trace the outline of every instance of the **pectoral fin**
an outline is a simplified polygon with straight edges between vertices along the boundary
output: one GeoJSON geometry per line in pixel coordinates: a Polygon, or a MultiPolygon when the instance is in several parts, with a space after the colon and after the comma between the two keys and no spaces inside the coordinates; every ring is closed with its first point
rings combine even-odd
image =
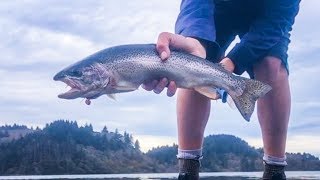
{"type": "Polygon", "coordinates": [[[115,94],[107,94],[108,97],[114,100],[116,100],[116,98],[115,94]]]}
{"type": "Polygon", "coordinates": [[[116,89],[120,91],[133,91],[139,88],[138,87],[138,86],[129,82],[123,81],[121,81],[117,83],[114,87],[116,89]]]}

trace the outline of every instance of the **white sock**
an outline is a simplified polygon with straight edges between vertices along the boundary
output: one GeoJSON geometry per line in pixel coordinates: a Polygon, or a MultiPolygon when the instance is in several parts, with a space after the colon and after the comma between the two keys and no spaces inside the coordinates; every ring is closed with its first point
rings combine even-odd
{"type": "Polygon", "coordinates": [[[202,159],[202,149],[189,150],[185,150],[179,149],[178,150],[177,158],[180,159],[190,159],[197,160],[202,159]]]}
{"type": "Polygon", "coordinates": [[[266,163],[270,165],[274,165],[285,166],[287,165],[286,158],[286,156],[282,157],[277,157],[271,156],[267,154],[264,154],[263,159],[265,162],[266,163]]]}

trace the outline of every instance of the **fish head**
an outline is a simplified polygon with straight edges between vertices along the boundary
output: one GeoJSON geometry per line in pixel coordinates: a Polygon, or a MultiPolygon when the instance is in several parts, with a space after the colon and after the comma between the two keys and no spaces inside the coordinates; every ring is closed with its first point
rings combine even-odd
{"type": "Polygon", "coordinates": [[[90,63],[86,62],[81,62],[81,61],[68,67],[64,69],[55,75],[53,79],[56,81],[61,81],[67,84],[69,86],[72,88],[70,90],[64,93],[58,95],[59,98],[66,99],[85,98],[90,99],[94,99],[106,93],[111,83],[112,75],[108,69],[104,64],[97,62],[90,63]]]}

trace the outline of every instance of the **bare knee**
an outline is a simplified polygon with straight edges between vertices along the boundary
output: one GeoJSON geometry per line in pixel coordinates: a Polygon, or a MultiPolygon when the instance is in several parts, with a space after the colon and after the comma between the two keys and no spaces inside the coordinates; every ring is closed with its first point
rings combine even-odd
{"type": "Polygon", "coordinates": [[[272,56],[267,56],[260,62],[255,65],[254,66],[254,74],[256,79],[266,82],[271,84],[284,81],[284,80],[288,80],[288,75],[287,71],[285,67],[280,59],[272,56]]]}

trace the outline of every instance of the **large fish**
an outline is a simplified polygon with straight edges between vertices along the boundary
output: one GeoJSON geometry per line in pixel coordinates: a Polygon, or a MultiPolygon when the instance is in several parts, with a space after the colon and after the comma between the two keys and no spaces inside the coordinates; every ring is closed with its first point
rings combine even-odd
{"type": "Polygon", "coordinates": [[[264,95],[271,90],[270,86],[259,81],[233,75],[218,64],[213,63],[193,55],[178,51],[172,51],[170,58],[166,61],[162,61],[157,53],[156,48],[154,44],[135,44],[133,45],[124,45],[107,48],[92,55],[62,70],[54,76],[54,80],[63,82],[72,87],[68,92],[58,95],[59,98],[68,99],[82,98],[93,99],[105,94],[113,98],[115,93],[120,93],[133,91],[138,89],[141,84],[165,77],[170,81],[175,81],[178,88],[192,89],[212,99],[217,98],[216,88],[220,88],[226,91],[230,95],[239,111],[248,122],[254,110],[256,100],[264,95]]]}

